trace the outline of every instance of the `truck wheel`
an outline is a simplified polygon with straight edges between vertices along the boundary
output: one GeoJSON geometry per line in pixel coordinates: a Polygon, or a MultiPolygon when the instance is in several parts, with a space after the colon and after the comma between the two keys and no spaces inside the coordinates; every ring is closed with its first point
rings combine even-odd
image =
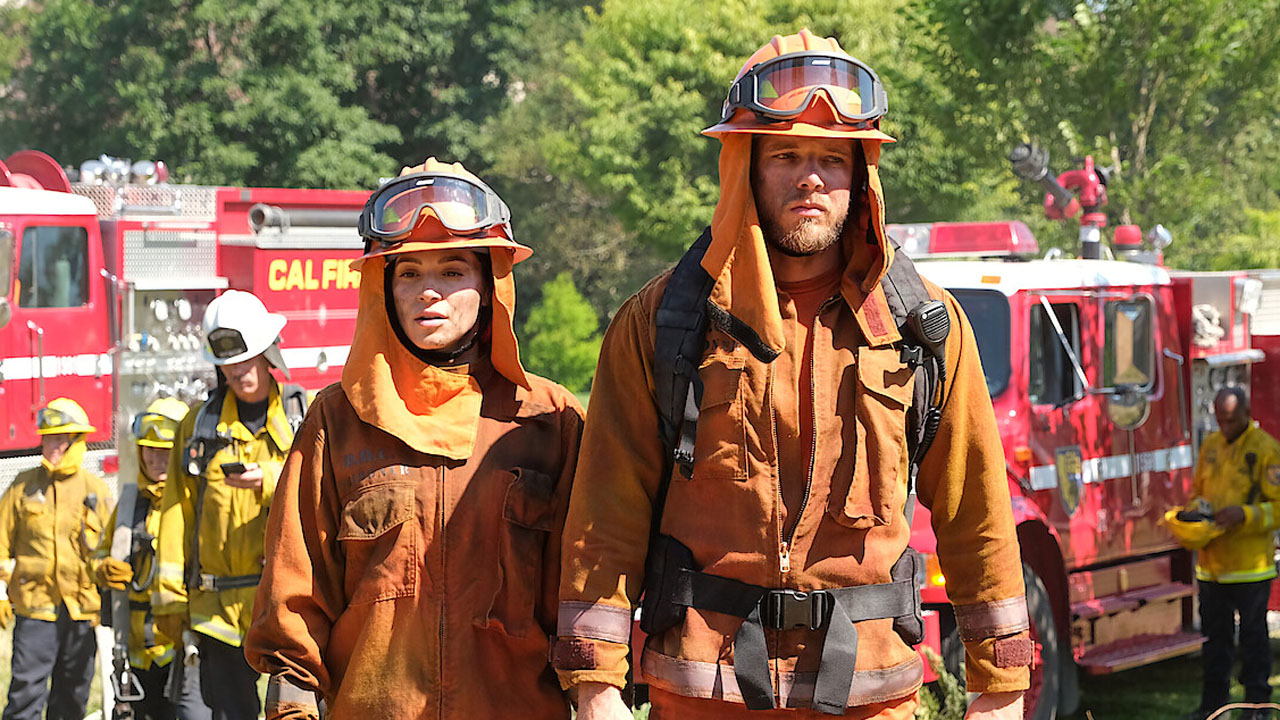
{"type": "MultiPolygon", "coordinates": [[[[1047,592],[1041,580],[1025,563],[1023,571],[1030,624],[1030,636],[1033,642],[1034,665],[1031,674],[1030,687],[1024,697],[1024,717],[1030,720],[1054,720],[1057,716],[1057,702],[1061,685],[1062,664],[1056,626],[1047,592]]],[[[965,681],[965,650],[951,613],[942,613],[942,626],[941,655],[946,670],[963,685],[965,681]]]]}
{"type": "Polygon", "coordinates": [[[1024,697],[1024,717],[1033,720],[1054,720],[1057,716],[1057,706],[1063,667],[1057,630],[1049,597],[1042,581],[1030,567],[1024,564],[1023,573],[1030,624],[1030,636],[1033,643],[1033,667],[1031,672],[1030,687],[1024,697]]]}

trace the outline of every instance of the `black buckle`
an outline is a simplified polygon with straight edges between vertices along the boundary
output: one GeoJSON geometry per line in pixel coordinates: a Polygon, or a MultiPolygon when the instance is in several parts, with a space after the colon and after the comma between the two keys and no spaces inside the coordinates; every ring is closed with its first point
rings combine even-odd
{"type": "Polygon", "coordinates": [[[766,627],[777,630],[800,629],[818,630],[827,624],[834,601],[833,597],[827,591],[817,590],[807,592],[789,589],[769,590],[762,600],[763,621],[766,627]]]}

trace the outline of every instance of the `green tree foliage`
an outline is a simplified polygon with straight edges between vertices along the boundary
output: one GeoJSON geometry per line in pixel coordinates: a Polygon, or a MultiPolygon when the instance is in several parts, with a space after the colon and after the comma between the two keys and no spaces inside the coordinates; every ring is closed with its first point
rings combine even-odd
{"type": "Polygon", "coordinates": [[[531,371],[554,380],[572,391],[579,392],[587,389],[593,376],[602,341],[596,313],[576,288],[570,273],[563,273],[542,286],[542,299],[531,311],[522,328],[523,361],[531,371]]]}
{"type": "Polygon", "coordinates": [[[496,157],[483,151],[485,124],[541,82],[541,75],[556,68],[533,62],[544,54],[556,55],[567,30],[572,26],[585,3],[574,0],[433,0],[417,3],[373,0],[345,7],[342,40],[344,54],[357,69],[358,85],[344,96],[350,105],[366,108],[375,120],[399,130],[402,140],[390,150],[402,164],[416,164],[429,154],[462,162],[475,172],[485,172],[496,157]]]}
{"type": "MultiPolygon", "coordinates": [[[[1113,222],[1167,225],[1175,234],[1170,260],[1190,267],[1214,263],[1221,236],[1248,233],[1252,207],[1268,211],[1277,205],[1275,96],[1280,87],[1280,5],[1276,0],[1190,0],[1175,2],[1127,0],[1077,4],[1063,0],[976,0],[959,4],[945,0],[916,0],[914,39],[918,52],[929,59],[948,91],[937,99],[957,120],[946,130],[946,139],[991,176],[1007,171],[1006,154],[1019,140],[1032,139],[1057,156],[1051,167],[1061,173],[1086,153],[1113,169],[1109,213],[1113,222]]],[[[1027,185],[1022,208],[1033,208],[1039,191],[1027,185]]]]}
{"type": "Polygon", "coordinates": [[[709,220],[718,195],[716,161],[720,144],[699,134],[718,120],[724,95],[744,60],[772,35],[791,33],[806,25],[817,34],[836,36],[847,50],[879,70],[889,91],[891,112],[884,128],[902,141],[887,150],[882,165],[892,219],[904,220],[959,218],[982,213],[1012,198],[1013,179],[1003,175],[994,180],[973,174],[959,150],[943,143],[944,131],[936,122],[936,78],[906,50],[903,0],[739,0],[735,2],[692,4],[678,0],[656,0],[642,4],[610,0],[590,16],[580,41],[568,47],[564,62],[568,69],[557,95],[564,104],[563,121],[542,139],[542,151],[552,175],[579,181],[604,198],[626,231],[634,234],[648,251],[670,262],[709,220]]]}
{"type": "Polygon", "coordinates": [[[394,169],[394,161],[376,148],[400,139],[396,129],[374,121],[363,108],[343,105],[339,97],[356,86],[355,68],[343,58],[333,40],[342,24],[345,4],[331,0],[273,0],[261,3],[244,0],[107,0],[93,4],[77,0],[53,0],[32,16],[29,29],[30,62],[18,68],[14,80],[22,95],[23,111],[6,118],[0,135],[26,146],[42,149],[68,163],[105,153],[167,160],[181,179],[210,183],[335,187],[369,186],[394,169]]]}

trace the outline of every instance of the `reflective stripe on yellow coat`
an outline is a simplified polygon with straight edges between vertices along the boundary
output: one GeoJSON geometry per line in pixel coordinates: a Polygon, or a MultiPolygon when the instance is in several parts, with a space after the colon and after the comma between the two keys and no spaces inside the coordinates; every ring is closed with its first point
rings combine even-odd
{"type": "MultiPolygon", "coordinates": [[[[129,658],[131,666],[145,670],[151,668],[153,664],[164,666],[174,657],[173,641],[157,628],[153,627],[154,645],[146,644],[146,611],[134,608],[130,612],[129,658]]],[[[160,521],[160,496],[156,488],[139,473],[139,489],[136,502],[150,502],[144,523],[145,532],[152,537],[150,554],[134,564],[134,582],[141,584],[150,576],[155,558],[154,554],[160,521]]],[[[106,527],[110,529],[104,536],[103,544],[94,557],[99,558],[109,557],[113,546],[113,531],[118,521],[118,506],[113,511],[106,527]]],[[[132,607],[141,602],[150,605],[150,598],[158,583],[153,581],[150,587],[140,592],[130,589],[129,598],[132,607]]]]}
{"type": "Polygon", "coordinates": [[[1199,580],[1223,583],[1253,582],[1276,577],[1273,534],[1280,526],[1280,470],[1280,443],[1255,425],[1250,425],[1240,437],[1229,443],[1221,432],[1210,433],[1202,445],[1193,483],[1193,496],[1203,497],[1217,510],[1235,505],[1244,506],[1245,521],[1212,541],[1198,552],[1196,573],[1199,580]],[[1259,490],[1255,503],[1247,504],[1251,489],[1256,482],[1259,490]],[[1251,469],[1248,457],[1251,453],[1255,458],[1251,469]]]}
{"type": "Polygon", "coordinates": [[[97,620],[101,598],[93,579],[97,561],[91,557],[101,537],[112,503],[112,493],[99,476],[82,468],[64,478],[55,481],[46,469],[39,467],[20,473],[0,499],[0,560],[14,611],[19,616],[54,622],[59,604],[65,604],[72,620],[97,620]],[[90,493],[97,497],[92,510],[85,502],[90,493]]]}
{"type": "MultiPolygon", "coordinates": [[[[218,429],[229,436],[231,441],[214,455],[203,473],[207,482],[199,528],[201,573],[222,577],[259,574],[264,563],[264,540],[267,515],[284,459],[293,437],[277,383],[272,382],[265,426],[254,436],[239,420],[235,395],[228,390],[223,403],[218,429]],[[222,463],[256,463],[264,469],[262,489],[234,488],[223,483],[222,463]]],[[[186,563],[194,544],[195,505],[200,481],[186,472],[185,448],[194,431],[198,410],[192,410],[180,425],[171,457],[161,508],[161,518],[157,544],[158,575],[151,601],[156,615],[188,612],[193,630],[238,647],[251,622],[255,586],[207,593],[185,585],[186,563]]]]}

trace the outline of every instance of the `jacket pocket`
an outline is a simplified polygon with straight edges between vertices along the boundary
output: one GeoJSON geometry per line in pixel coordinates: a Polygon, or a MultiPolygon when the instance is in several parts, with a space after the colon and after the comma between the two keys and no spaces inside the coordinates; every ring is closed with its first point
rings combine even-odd
{"type": "Polygon", "coordinates": [[[420,561],[417,547],[419,534],[416,498],[416,483],[394,483],[361,488],[343,507],[337,539],[341,542],[346,558],[346,593],[352,605],[415,595],[420,561]]]}
{"type": "Polygon", "coordinates": [[[499,471],[500,480],[506,484],[502,515],[503,521],[498,528],[498,552],[494,565],[497,577],[496,592],[481,625],[500,630],[511,636],[528,636],[544,634],[536,619],[536,602],[543,589],[543,567],[545,548],[555,524],[554,479],[545,473],[524,468],[515,468],[510,471],[499,471]]]}
{"type": "Polygon", "coordinates": [[[900,358],[898,348],[873,348],[862,346],[858,352],[855,410],[856,454],[852,477],[834,479],[828,511],[838,523],[854,529],[864,529],[888,524],[896,513],[901,513],[905,500],[909,456],[906,440],[906,413],[911,403],[914,386],[914,372],[900,358]]]}
{"type": "MultiPolygon", "coordinates": [[[[746,480],[747,454],[747,443],[742,386],[746,360],[745,349],[738,348],[736,352],[730,353],[715,351],[703,359],[698,372],[703,385],[694,455],[693,477],[700,479],[721,479],[746,480]]],[[[679,479],[683,476],[677,472],[675,478],[679,479]]]]}

